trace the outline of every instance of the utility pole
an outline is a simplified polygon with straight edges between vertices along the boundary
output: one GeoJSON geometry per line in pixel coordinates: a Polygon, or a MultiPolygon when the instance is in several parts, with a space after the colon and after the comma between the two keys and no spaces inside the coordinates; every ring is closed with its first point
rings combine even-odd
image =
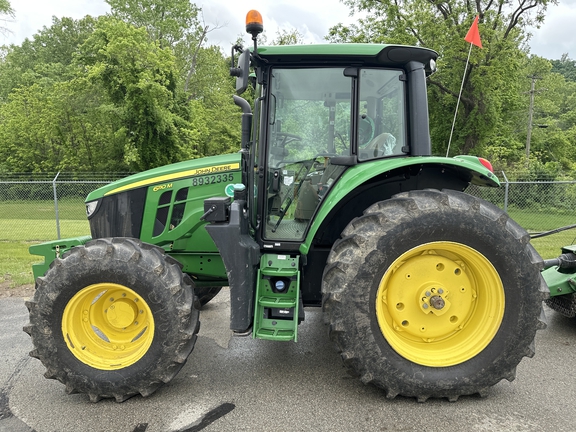
{"type": "Polygon", "coordinates": [[[536,80],[541,78],[534,75],[530,76],[527,77],[531,79],[531,90],[529,91],[530,95],[530,100],[529,111],[527,132],[526,151],[526,162],[529,162],[530,147],[532,128],[533,115],[535,92],[536,94],[535,86],[536,80]]]}

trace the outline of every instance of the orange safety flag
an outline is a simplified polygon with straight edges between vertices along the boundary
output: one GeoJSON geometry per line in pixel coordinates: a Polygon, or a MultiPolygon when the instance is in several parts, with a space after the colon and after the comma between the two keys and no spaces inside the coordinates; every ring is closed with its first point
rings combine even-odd
{"type": "Polygon", "coordinates": [[[483,48],[481,42],[478,26],[478,24],[479,16],[476,16],[466,36],[465,37],[465,41],[466,41],[481,48],[483,48]]]}

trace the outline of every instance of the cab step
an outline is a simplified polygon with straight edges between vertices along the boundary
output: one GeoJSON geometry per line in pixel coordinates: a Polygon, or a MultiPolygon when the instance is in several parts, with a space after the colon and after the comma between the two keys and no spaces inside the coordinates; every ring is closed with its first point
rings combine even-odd
{"type": "Polygon", "coordinates": [[[264,254],[261,259],[257,282],[254,321],[253,338],[281,341],[297,341],[297,329],[299,322],[303,320],[304,316],[299,286],[300,282],[299,257],[292,257],[288,255],[264,254]]]}

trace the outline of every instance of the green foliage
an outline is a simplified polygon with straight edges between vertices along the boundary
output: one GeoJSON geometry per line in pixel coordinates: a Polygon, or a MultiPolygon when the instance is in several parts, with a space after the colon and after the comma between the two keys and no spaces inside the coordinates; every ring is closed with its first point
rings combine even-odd
{"type": "MultiPolygon", "coordinates": [[[[4,15],[11,18],[14,17],[14,11],[11,7],[10,2],[7,0],[0,0],[0,16],[4,15]]],[[[0,25],[0,33],[5,34],[9,31],[8,30],[0,25]]]]}
{"type": "MultiPolygon", "coordinates": [[[[184,159],[236,151],[240,141],[240,111],[232,102],[234,81],[228,74],[229,62],[216,47],[207,44],[212,27],[201,21],[200,8],[186,0],[108,0],[112,16],[98,20],[89,16],[80,19],[58,18],[18,46],[3,47],[0,59],[0,171],[133,171],[184,159]]],[[[334,25],[327,38],[333,42],[368,42],[401,43],[431,47],[439,52],[439,71],[429,79],[430,118],[434,153],[445,154],[461,79],[465,72],[464,86],[450,153],[472,153],[488,157],[497,169],[509,170],[540,163],[555,172],[573,169],[576,158],[576,83],[575,62],[565,54],[559,61],[526,55],[526,27],[541,23],[550,0],[485,2],[442,1],[344,0],[350,8],[365,13],[355,26],[334,25]],[[469,68],[464,71],[469,46],[463,39],[475,15],[480,14],[480,32],[484,49],[472,48],[469,68]],[[537,76],[529,161],[524,154],[527,138],[529,95],[532,75],[537,76]]],[[[279,30],[273,44],[302,43],[302,36],[296,31],[279,30]]],[[[0,14],[11,16],[12,10],[7,0],[0,0],[0,14]]]]}
{"type": "Polygon", "coordinates": [[[102,18],[98,21],[95,31],[82,46],[78,58],[78,65],[86,70],[88,79],[97,85],[101,85],[113,106],[122,127],[115,133],[124,143],[124,160],[131,169],[143,170],[177,161],[180,155],[178,150],[185,140],[188,133],[187,107],[179,101],[177,93],[177,75],[174,57],[170,49],[160,47],[150,39],[144,29],[139,29],[116,19],[102,18]]]}
{"type": "Polygon", "coordinates": [[[271,45],[290,45],[303,44],[304,40],[302,34],[296,29],[290,30],[283,29],[277,31],[276,38],[271,45]]]}
{"type": "Polygon", "coordinates": [[[132,24],[136,27],[145,29],[153,41],[157,41],[161,47],[173,47],[178,43],[186,39],[188,35],[199,27],[197,17],[199,9],[188,0],[104,0],[111,6],[111,15],[125,22],[132,24]]]}
{"type": "Polygon", "coordinates": [[[569,58],[567,53],[564,53],[559,60],[552,60],[552,71],[559,74],[563,75],[566,80],[572,81],[576,81],[576,61],[569,58]]]}
{"type": "Polygon", "coordinates": [[[117,152],[114,131],[118,126],[117,118],[107,114],[102,104],[102,95],[100,89],[88,82],[82,72],[76,69],[73,59],[79,47],[91,34],[95,22],[90,16],[77,21],[68,18],[54,19],[52,27],[43,29],[30,40],[26,39],[21,46],[11,46],[0,65],[0,95],[5,102],[0,106],[0,115],[2,119],[0,126],[0,170],[5,171],[37,172],[67,170],[93,171],[102,169],[127,170],[122,161],[122,155],[117,152]]]}
{"type": "Polygon", "coordinates": [[[240,139],[240,121],[241,111],[232,103],[232,95],[234,91],[234,79],[229,74],[230,61],[223,58],[218,47],[212,46],[198,51],[198,61],[195,73],[191,75],[187,91],[188,98],[191,109],[191,121],[196,135],[190,146],[198,155],[208,156],[239,151],[240,139]]]}
{"type": "Polygon", "coordinates": [[[10,95],[8,103],[0,106],[0,115],[3,121],[0,127],[0,166],[4,171],[37,172],[68,170],[93,171],[104,170],[121,170],[127,168],[121,162],[122,156],[117,147],[114,131],[118,126],[117,118],[109,115],[100,104],[101,100],[98,90],[85,78],[80,77],[66,82],[54,83],[50,85],[35,84],[14,90],[10,95]]]}
{"type": "Polygon", "coordinates": [[[10,2],[7,0],[0,0],[0,13],[3,14],[13,16],[14,12],[12,8],[11,7],[10,2]]]}
{"type": "Polygon", "coordinates": [[[44,28],[18,46],[3,47],[3,54],[0,58],[0,172],[115,171],[137,171],[185,159],[238,151],[240,138],[240,112],[232,101],[234,82],[228,73],[229,63],[217,47],[205,46],[209,27],[198,22],[198,8],[186,0],[131,0],[125,1],[109,0],[111,16],[95,19],[89,16],[79,20],[68,18],[53,18],[52,26],[44,28]]]}
{"type": "Polygon", "coordinates": [[[78,48],[92,32],[95,21],[92,17],[88,16],[80,20],[74,20],[70,18],[60,18],[53,17],[53,24],[50,28],[45,27],[33,36],[32,40],[26,39],[21,46],[13,45],[7,49],[4,56],[0,62],[0,100],[6,101],[9,93],[18,87],[29,86],[36,84],[49,85],[55,82],[65,81],[73,78],[74,72],[70,67],[73,61],[73,57],[78,48]]]}
{"type": "MultiPolygon", "coordinates": [[[[527,64],[525,69],[534,80],[534,107],[531,127],[532,131],[530,139],[530,165],[539,163],[551,166],[556,166],[557,170],[573,170],[576,153],[576,113],[573,106],[576,101],[576,82],[568,80],[564,75],[553,72],[554,68],[550,61],[536,56],[532,56],[527,59],[527,64]]],[[[522,131],[522,140],[526,144],[528,124],[527,115],[521,118],[521,123],[517,125],[522,131]]],[[[531,79],[526,80],[524,97],[528,103],[531,79]]]]}

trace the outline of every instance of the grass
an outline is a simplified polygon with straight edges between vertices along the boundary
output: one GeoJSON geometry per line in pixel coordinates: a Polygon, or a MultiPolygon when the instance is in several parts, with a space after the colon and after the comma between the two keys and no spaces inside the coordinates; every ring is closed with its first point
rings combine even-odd
{"type": "MultiPolygon", "coordinates": [[[[54,223],[55,219],[55,210],[54,201],[38,201],[0,201],[0,222],[5,219],[26,220],[48,220],[54,223]]],[[[60,220],[86,220],[85,206],[82,199],[63,199],[58,201],[58,211],[60,220]]]]}
{"type": "Polygon", "coordinates": [[[40,257],[28,254],[28,247],[35,242],[5,241],[0,241],[0,283],[7,282],[12,287],[33,283],[32,266],[33,263],[41,261],[40,257]]]}
{"type": "MultiPolygon", "coordinates": [[[[53,220],[38,220],[30,219],[26,220],[12,219],[0,219],[0,241],[23,241],[27,242],[34,241],[44,241],[57,239],[57,233],[56,222],[53,220]]],[[[84,220],[60,220],[60,238],[74,237],[84,235],[89,235],[90,231],[88,222],[85,218],[84,220]]]]}
{"type": "Polygon", "coordinates": [[[563,232],[540,238],[533,239],[531,243],[541,256],[545,259],[555,258],[561,254],[561,247],[576,244],[576,230],[568,230],[563,232]]]}
{"type": "Polygon", "coordinates": [[[571,225],[576,223],[576,219],[573,214],[567,214],[553,213],[541,211],[539,212],[527,210],[509,209],[508,212],[512,218],[529,232],[539,232],[551,230],[561,227],[571,225]]]}
{"type": "MultiPolygon", "coordinates": [[[[509,213],[512,218],[529,232],[534,233],[549,231],[561,227],[572,225],[576,223],[576,219],[573,215],[565,214],[559,214],[510,209],[509,213]]],[[[535,248],[544,259],[554,258],[561,254],[560,248],[569,245],[576,244],[576,228],[558,233],[532,240],[532,243],[535,248]]]]}
{"type": "MultiPolygon", "coordinates": [[[[42,258],[28,253],[29,246],[36,243],[57,239],[57,231],[55,219],[54,201],[1,201],[0,206],[0,283],[7,282],[13,287],[33,283],[31,265],[42,260],[42,258]]],[[[83,200],[64,200],[59,201],[58,206],[61,238],[73,237],[90,234],[89,225],[86,218],[83,200]]]]}
{"type": "MultiPolygon", "coordinates": [[[[7,282],[12,286],[16,286],[33,283],[31,268],[32,263],[38,262],[42,258],[28,254],[28,247],[32,244],[57,238],[54,214],[54,203],[50,201],[35,201],[31,202],[21,201],[0,202],[0,283],[7,282]]],[[[64,200],[59,203],[60,228],[61,238],[81,236],[89,234],[89,226],[84,214],[84,203],[80,200],[68,201],[64,200]]],[[[553,214],[545,214],[538,212],[510,209],[510,216],[530,232],[541,232],[576,223],[572,215],[553,214]]],[[[532,244],[544,259],[558,257],[562,246],[576,244],[576,229],[532,240],[532,244]]]]}

